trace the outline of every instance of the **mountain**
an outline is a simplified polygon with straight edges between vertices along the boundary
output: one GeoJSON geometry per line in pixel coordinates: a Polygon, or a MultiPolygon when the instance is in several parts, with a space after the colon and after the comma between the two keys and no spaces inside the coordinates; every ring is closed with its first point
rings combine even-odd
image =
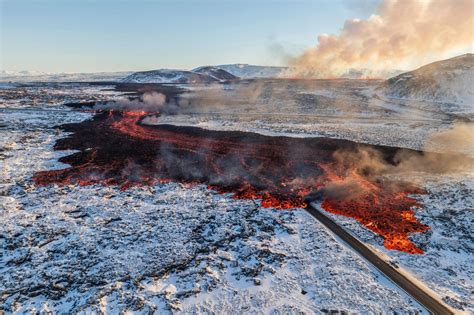
{"type": "Polygon", "coordinates": [[[0,73],[0,77],[15,76],[15,77],[34,76],[50,75],[52,73],[48,73],[39,71],[30,71],[26,70],[22,71],[15,71],[1,70],[0,73]]]}
{"type": "Polygon", "coordinates": [[[81,82],[104,81],[116,81],[131,73],[129,72],[110,72],[88,73],[49,73],[34,71],[10,71],[2,70],[0,73],[0,82],[70,82],[81,82]]]}
{"type": "Polygon", "coordinates": [[[474,54],[466,54],[457,57],[428,64],[416,70],[404,73],[387,80],[378,88],[378,92],[387,97],[414,100],[418,100],[461,105],[466,105],[470,107],[474,106],[474,54]]]}
{"type": "Polygon", "coordinates": [[[197,73],[208,75],[220,81],[227,80],[233,80],[238,79],[238,76],[236,76],[224,70],[217,67],[211,66],[203,66],[192,70],[192,72],[197,73]]]}
{"type": "Polygon", "coordinates": [[[284,67],[260,66],[244,64],[226,64],[228,65],[208,66],[203,66],[189,71],[185,70],[162,69],[147,71],[133,72],[112,72],[90,73],[50,73],[34,71],[12,71],[0,70],[0,82],[61,82],[116,81],[132,83],[206,83],[228,81],[235,80],[241,78],[245,79],[252,78],[276,78],[288,68],[284,67]]]}
{"type": "Polygon", "coordinates": [[[191,71],[181,70],[163,69],[148,71],[136,72],[122,79],[121,82],[134,83],[181,83],[185,84],[190,83],[208,83],[225,81],[237,79],[235,76],[223,70],[212,67],[202,67],[191,71]]]}
{"type": "Polygon", "coordinates": [[[239,77],[243,79],[254,78],[272,78],[279,77],[283,72],[287,70],[287,67],[265,66],[261,66],[245,64],[228,64],[224,65],[218,65],[213,67],[224,70],[230,73],[235,76],[239,77]]]}

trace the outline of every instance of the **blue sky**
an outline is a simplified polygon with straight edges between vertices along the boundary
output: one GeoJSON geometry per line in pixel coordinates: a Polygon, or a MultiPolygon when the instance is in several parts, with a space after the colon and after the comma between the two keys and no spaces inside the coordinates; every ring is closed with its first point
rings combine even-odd
{"type": "Polygon", "coordinates": [[[322,33],[337,33],[347,18],[367,18],[376,7],[377,0],[354,0],[272,1],[268,0],[254,1],[200,1],[196,0],[180,1],[138,0],[134,1],[90,0],[0,0],[1,20],[1,70],[33,70],[51,72],[83,72],[145,70],[161,68],[192,68],[201,65],[231,63],[246,63],[268,65],[283,65],[286,56],[299,53],[306,47],[315,45],[317,36],[322,33]]]}

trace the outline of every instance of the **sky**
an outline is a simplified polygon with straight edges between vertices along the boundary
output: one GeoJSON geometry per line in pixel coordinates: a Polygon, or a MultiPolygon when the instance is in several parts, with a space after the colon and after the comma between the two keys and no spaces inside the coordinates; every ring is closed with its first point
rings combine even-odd
{"type": "Polygon", "coordinates": [[[376,8],[379,0],[319,0],[295,1],[247,0],[243,1],[219,0],[212,1],[196,0],[182,1],[146,0],[125,1],[98,0],[0,0],[0,70],[20,71],[24,70],[48,72],[79,72],[134,71],[164,68],[191,69],[198,66],[234,63],[244,63],[264,65],[285,65],[288,58],[297,55],[316,43],[318,35],[324,33],[338,33],[347,18],[367,18],[376,8]]]}

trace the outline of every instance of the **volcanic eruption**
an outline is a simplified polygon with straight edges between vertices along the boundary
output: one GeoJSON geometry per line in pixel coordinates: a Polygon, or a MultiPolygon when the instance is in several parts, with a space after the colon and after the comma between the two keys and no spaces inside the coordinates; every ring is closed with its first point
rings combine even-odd
{"type": "Polygon", "coordinates": [[[328,212],[353,218],[370,230],[383,237],[385,247],[409,253],[419,254],[423,251],[410,241],[409,235],[426,231],[429,227],[421,223],[415,218],[413,209],[422,207],[411,195],[425,192],[413,185],[379,176],[365,165],[357,165],[357,160],[340,161],[341,152],[352,152],[363,150],[375,151],[388,164],[393,164],[399,148],[379,147],[358,144],[350,141],[324,138],[305,138],[273,137],[247,132],[214,131],[197,128],[167,125],[145,125],[140,122],[150,113],[138,111],[129,112],[110,110],[104,110],[96,113],[92,119],[77,123],[61,125],[63,129],[72,133],[68,137],[57,141],[54,150],[79,150],[58,160],[71,166],[58,170],[41,171],[35,174],[33,180],[39,185],[57,184],[62,185],[74,184],[83,185],[116,185],[126,189],[132,186],[153,185],[158,183],[175,182],[193,185],[204,184],[220,193],[230,193],[236,199],[259,199],[263,207],[283,209],[306,207],[305,198],[308,194],[319,195],[322,207],[328,212]]]}
{"type": "Polygon", "coordinates": [[[323,78],[338,77],[347,73],[348,69],[355,69],[360,72],[362,77],[384,77],[395,69],[412,69],[427,63],[448,57],[459,51],[471,52],[474,39],[473,26],[472,22],[473,2],[468,0],[447,1],[443,0],[384,0],[379,3],[376,11],[366,19],[350,19],[346,20],[337,34],[322,34],[318,36],[316,45],[306,50],[300,55],[288,61],[290,66],[289,77],[316,77],[323,78]]]}

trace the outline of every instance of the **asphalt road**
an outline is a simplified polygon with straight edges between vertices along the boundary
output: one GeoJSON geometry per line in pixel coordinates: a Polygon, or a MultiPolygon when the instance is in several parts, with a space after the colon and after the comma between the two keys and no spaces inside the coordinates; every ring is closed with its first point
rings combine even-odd
{"type": "Polygon", "coordinates": [[[434,314],[444,314],[442,315],[454,314],[446,305],[435,299],[421,288],[407,278],[388,263],[378,256],[364,244],[350,234],[330,218],[324,214],[309,202],[306,210],[314,217],[328,228],[350,246],[359,254],[369,262],[395,284],[423,306],[430,312],[434,314]]]}

